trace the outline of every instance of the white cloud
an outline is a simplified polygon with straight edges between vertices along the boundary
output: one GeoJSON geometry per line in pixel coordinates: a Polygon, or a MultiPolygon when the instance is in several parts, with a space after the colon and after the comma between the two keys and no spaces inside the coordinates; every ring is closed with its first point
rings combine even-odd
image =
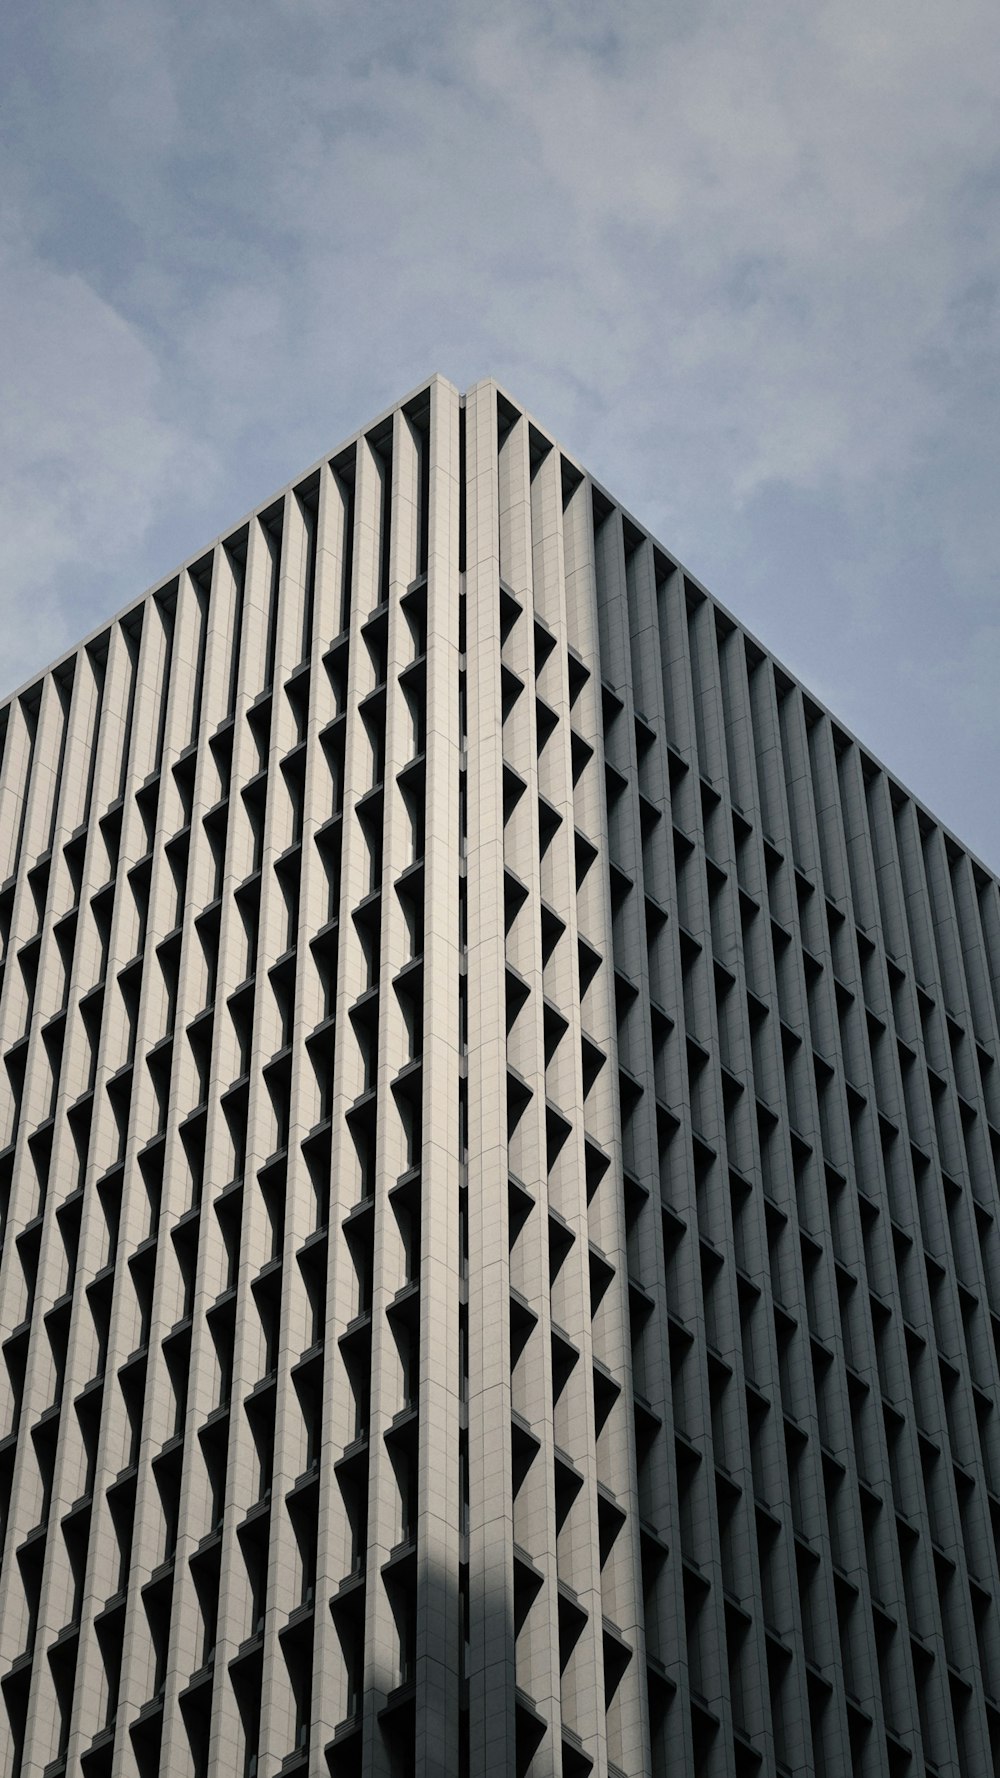
{"type": "Polygon", "coordinates": [[[136,329],[77,276],[51,267],[9,214],[0,228],[0,380],[5,392],[0,414],[0,527],[3,537],[4,650],[10,681],[24,677],[92,620],[79,621],[75,600],[77,572],[98,573],[138,552],[158,502],[198,467],[199,449],[160,416],[160,372],[154,352],[136,329]]]}
{"type": "Polygon", "coordinates": [[[986,33],[997,49],[997,19],[978,4],[943,11],[889,3],[878,11],[840,1],[791,13],[785,6],[706,10],[697,29],[640,34],[610,66],[578,46],[546,57],[529,11],[509,10],[472,49],[479,79],[508,100],[578,228],[597,232],[603,246],[626,230],[635,264],[648,266],[665,314],[659,340],[644,300],[621,318],[634,353],[634,377],[653,360],[655,400],[674,392],[687,412],[702,401],[704,454],[722,458],[737,497],[774,477],[807,486],[898,471],[922,451],[938,416],[939,396],[922,368],[968,284],[993,269],[992,242],[961,226],[955,206],[970,175],[988,168],[995,151],[990,123],[1000,99],[1000,56],[969,42],[986,33]]]}
{"type": "Polygon", "coordinates": [[[984,1],[822,0],[814,6],[647,0],[619,9],[602,0],[369,6],[301,0],[177,10],[162,0],[101,0],[83,14],[25,11],[12,76],[10,186],[35,232],[15,239],[7,277],[22,336],[13,348],[17,404],[7,415],[7,610],[14,613],[63,574],[52,649],[80,632],[65,595],[85,562],[107,562],[107,585],[91,584],[95,620],[433,368],[461,382],[496,373],[758,630],[849,701],[859,727],[893,723],[916,779],[935,731],[930,692],[919,732],[886,677],[901,633],[942,659],[941,605],[955,633],[955,673],[972,672],[990,622],[1000,536],[990,484],[998,374],[997,237],[1000,13],[984,1]]]}

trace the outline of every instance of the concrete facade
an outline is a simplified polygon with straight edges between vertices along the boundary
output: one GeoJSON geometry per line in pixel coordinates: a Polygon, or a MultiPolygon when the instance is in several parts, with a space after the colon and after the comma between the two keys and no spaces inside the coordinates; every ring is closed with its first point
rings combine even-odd
{"type": "Polygon", "coordinates": [[[329,1774],[334,1778],[636,1778],[835,1774],[984,1778],[1000,1758],[1000,1201],[999,884],[694,579],[490,380],[464,395],[435,377],[0,707],[0,1349],[0,1778],[329,1774]]]}

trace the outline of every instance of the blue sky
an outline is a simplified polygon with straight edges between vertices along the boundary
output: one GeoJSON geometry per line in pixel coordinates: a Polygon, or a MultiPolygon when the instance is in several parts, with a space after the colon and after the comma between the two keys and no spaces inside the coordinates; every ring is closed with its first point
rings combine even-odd
{"type": "Polygon", "coordinates": [[[293,0],[126,0],[46,7],[8,0],[0,45],[0,521],[0,693],[19,682],[435,369],[462,386],[494,374],[991,865],[1000,868],[1000,629],[997,471],[1000,225],[1000,12],[991,0],[816,0],[809,6],[531,0],[363,4],[293,0]]]}

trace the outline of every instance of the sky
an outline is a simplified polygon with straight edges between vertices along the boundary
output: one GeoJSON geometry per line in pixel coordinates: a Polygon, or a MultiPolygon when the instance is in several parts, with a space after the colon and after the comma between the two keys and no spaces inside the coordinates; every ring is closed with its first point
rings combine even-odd
{"type": "Polygon", "coordinates": [[[6,0],[0,49],[0,697],[436,370],[463,388],[492,374],[990,866],[1000,870],[1000,508],[996,466],[1000,380],[1000,10],[993,0],[757,0],[753,6],[710,0],[504,0],[381,0],[92,0],[70,7],[6,0]]]}

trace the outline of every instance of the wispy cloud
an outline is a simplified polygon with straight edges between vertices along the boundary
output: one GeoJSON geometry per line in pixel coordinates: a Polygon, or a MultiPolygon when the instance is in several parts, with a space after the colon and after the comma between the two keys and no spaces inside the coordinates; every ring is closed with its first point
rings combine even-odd
{"type": "Polygon", "coordinates": [[[496,373],[807,678],[821,678],[831,700],[974,843],[1000,863],[1000,822],[965,786],[1000,735],[995,709],[997,290],[1000,15],[983,0],[957,0],[948,8],[835,0],[817,6],[563,3],[383,5],[293,0],[184,9],[160,0],[98,0],[84,10],[14,7],[8,18],[3,340],[10,397],[0,426],[0,485],[4,486],[4,681],[12,683],[434,367],[461,383],[496,373]],[[25,612],[46,611],[47,640],[25,612]]]}

